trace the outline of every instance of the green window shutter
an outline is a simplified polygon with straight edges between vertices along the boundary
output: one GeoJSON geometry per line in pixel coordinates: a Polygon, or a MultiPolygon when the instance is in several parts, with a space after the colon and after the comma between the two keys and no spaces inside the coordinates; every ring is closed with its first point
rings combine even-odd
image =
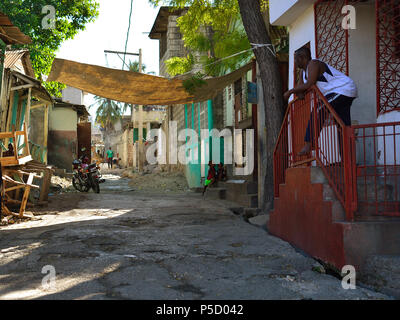
{"type": "MultiPolygon", "coordinates": [[[[138,128],[134,128],[133,142],[136,143],[139,139],[139,130],[138,128]]],[[[147,129],[148,128],[143,128],[143,140],[146,141],[147,129]]]]}
{"type": "Polygon", "coordinates": [[[138,128],[134,128],[133,137],[133,142],[136,143],[138,141],[139,137],[139,135],[138,128]]]}
{"type": "Polygon", "coordinates": [[[143,140],[146,141],[147,133],[147,128],[143,128],[143,140]]]}

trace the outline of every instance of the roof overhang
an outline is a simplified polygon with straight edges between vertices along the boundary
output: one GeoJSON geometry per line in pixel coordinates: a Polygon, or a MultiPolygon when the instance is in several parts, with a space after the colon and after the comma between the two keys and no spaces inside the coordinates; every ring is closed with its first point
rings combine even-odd
{"type": "Polygon", "coordinates": [[[13,69],[17,62],[20,60],[25,71],[25,74],[33,78],[35,77],[35,76],[31,61],[30,56],[29,50],[25,49],[21,50],[14,50],[6,51],[5,54],[5,59],[4,64],[5,68],[13,69]]]}
{"type": "Polygon", "coordinates": [[[290,26],[293,22],[297,20],[300,15],[308,8],[318,0],[286,0],[284,1],[270,1],[269,4],[270,13],[269,11],[270,21],[271,25],[280,26],[290,26]]]}
{"type": "Polygon", "coordinates": [[[167,32],[168,24],[168,20],[169,16],[173,15],[177,15],[179,16],[187,10],[187,8],[177,9],[173,9],[173,7],[166,6],[162,6],[164,7],[161,7],[156,18],[153,26],[150,33],[149,34],[149,38],[152,39],[161,39],[162,34],[167,32]]]}
{"type": "Polygon", "coordinates": [[[10,19],[4,13],[0,12],[0,39],[2,39],[7,45],[22,44],[28,44],[32,42],[31,38],[23,33],[21,31],[18,27],[14,26],[10,19]]]}
{"type": "Polygon", "coordinates": [[[81,105],[73,104],[70,103],[57,100],[56,100],[54,104],[54,107],[57,108],[70,108],[77,112],[78,116],[81,117],[89,117],[90,115],[90,114],[87,110],[85,105],[81,105]]]}
{"type": "Polygon", "coordinates": [[[53,98],[51,96],[48,92],[42,85],[40,81],[36,79],[16,71],[8,69],[6,69],[6,72],[9,72],[11,76],[13,76],[28,84],[31,84],[32,96],[45,101],[50,103],[48,104],[53,104],[54,102],[53,98]]]}

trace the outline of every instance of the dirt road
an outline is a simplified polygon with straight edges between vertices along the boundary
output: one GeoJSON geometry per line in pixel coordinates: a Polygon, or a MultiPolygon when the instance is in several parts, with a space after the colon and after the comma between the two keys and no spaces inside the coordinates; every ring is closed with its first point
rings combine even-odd
{"type": "Polygon", "coordinates": [[[326,299],[384,299],[388,297],[360,287],[355,290],[344,290],[339,279],[312,271],[315,261],[297,252],[287,243],[269,235],[266,231],[247,223],[228,209],[231,204],[221,201],[204,199],[198,194],[192,193],[168,194],[146,193],[132,189],[129,180],[110,175],[100,194],[67,193],[53,196],[45,215],[37,216],[40,220],[0,227],[0,299],[326,299]],[[54,270],[55,278],[50,277],[54,270]]]}

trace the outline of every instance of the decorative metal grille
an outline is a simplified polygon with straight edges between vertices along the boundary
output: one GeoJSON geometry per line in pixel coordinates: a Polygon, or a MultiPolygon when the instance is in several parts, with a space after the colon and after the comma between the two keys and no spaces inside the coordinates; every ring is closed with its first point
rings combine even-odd
{"type": "Polygon", "coordinates": [[[341,13],[343,7],[348,4],[348,0],[320,0],[316,2],[314,11],[315,15],[316,47],[316,57],[327,63],[342,72],[348,75],[349,74],[348,51],[348,31],[342,27],[342,22],[345,15],[341,13]]]}
{"type": "Polygon", "coordinates": [[[377,54],[377,109],[378,114],[390,111],[396,109],[400,109],[400,0],[380,0],[376,2],[376,32],[377,54]]]}

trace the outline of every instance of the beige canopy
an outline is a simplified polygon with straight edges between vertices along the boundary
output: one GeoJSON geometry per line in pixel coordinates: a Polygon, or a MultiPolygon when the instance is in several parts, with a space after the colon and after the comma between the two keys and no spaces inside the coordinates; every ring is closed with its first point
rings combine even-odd
{"type": "Polygon", "coordinates": [[[191,95],[186,91],[183,85],[183,80],[179,79],[170,79],[139,73],[108,68],[60,59],[55,59],[53,63],[52,69],[47,81],[56,81],[82,90],[86,92],[113,100],[138,105],[164,105],[181,104],[205,101],[213,98],[224,88],[242,77],[252,67],[251,63],[225,76],[207,79],[205,84],[196,89],[195,93],[191,95]]]}

